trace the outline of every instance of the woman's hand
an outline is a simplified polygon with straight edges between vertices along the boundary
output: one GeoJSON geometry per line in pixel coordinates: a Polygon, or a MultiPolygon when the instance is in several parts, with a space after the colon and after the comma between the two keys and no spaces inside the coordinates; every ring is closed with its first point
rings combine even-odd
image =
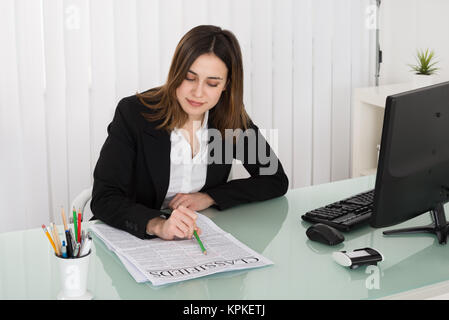
{"type": "Polygon", "coordinates": [[[176,238],[184,238],[188,239],[192,238],[194,230],[200,235],[202,231],[196,225],[196,220],[198,216],[194,211],[190,209],[180,205],[177,209],[173,210],[169,218],[167,219],[159,218],[161,217],[151,219],[147,225],[147,233],[155,235],[162,239],[167,240],[172,240],[176,238]]]}
{"type": "Polygon", "coordinates": [[[205,209],[209,207],[215,203],[213,199],[209,195],[205,193],[198,192],[196,193],[192,193],[188,194],[184,193],[179,193],[172,199],[168,205],[172,209],[177,209],[180,205],[190,209],[194,211],[199,211],[205,209]]]}

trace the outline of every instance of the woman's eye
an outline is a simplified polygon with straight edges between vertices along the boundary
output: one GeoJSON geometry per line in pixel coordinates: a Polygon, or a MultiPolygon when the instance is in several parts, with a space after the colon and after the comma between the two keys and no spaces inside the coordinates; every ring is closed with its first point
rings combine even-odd
{"type": "MultiPolygon", "coordinates": [[[[185,80],[190,81],[194,81],[197,79],[193,78],[186,77],[185,80]]],[[[219,85],[217,84],[212,84],[208,83],[208,86],[212,87],[216,87],[219,85]]]]}

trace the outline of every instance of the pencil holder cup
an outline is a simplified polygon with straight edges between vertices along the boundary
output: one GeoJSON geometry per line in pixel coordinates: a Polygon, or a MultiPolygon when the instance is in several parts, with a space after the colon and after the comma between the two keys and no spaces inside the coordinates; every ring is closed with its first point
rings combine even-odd
{"type": "Polygon", "coordinates": [[[63,258],[55,255],[60,270],[61,290],[56,298],[59,300],[89,300],[93,298],[93,296],[87,289],[87,282],[89,261],[91,253],[89,250],[89,253],[79,258],[63,258]]]}

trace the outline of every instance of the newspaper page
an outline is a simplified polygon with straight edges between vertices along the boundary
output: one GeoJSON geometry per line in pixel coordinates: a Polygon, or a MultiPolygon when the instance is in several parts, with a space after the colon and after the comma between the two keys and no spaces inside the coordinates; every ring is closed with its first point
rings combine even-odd
{"type": "Polygon", "coordinates": [[[239,241],[230,234],[224,231],[204,215],[198,213],[197,225],[202,231],[200,237],[208,255],[203,254],[197,241],[194,237],[190,239],[168,241],[157,238],[144,240],[136,237],[125,231],[117,229],[105,224],[95,224],[89,228],[105,243],[108,248],[116,254],[133,277],[138,282],[144,282],[149,281],[156,286],[192,279],[216,273],[261,267],[274,264],[270,260],[262,256],[239,241]]]}

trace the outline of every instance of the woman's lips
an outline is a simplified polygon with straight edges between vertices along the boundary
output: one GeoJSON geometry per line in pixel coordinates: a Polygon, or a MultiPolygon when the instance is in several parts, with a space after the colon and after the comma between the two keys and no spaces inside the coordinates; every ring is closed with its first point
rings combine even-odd
{"type": "Polygon", "coordinates": [[[189,104],[193,106],[198,107],[204,104],[205,103],[202,103],[190,100],[186,98],[186,99],[189,103],[189,104]]]}

